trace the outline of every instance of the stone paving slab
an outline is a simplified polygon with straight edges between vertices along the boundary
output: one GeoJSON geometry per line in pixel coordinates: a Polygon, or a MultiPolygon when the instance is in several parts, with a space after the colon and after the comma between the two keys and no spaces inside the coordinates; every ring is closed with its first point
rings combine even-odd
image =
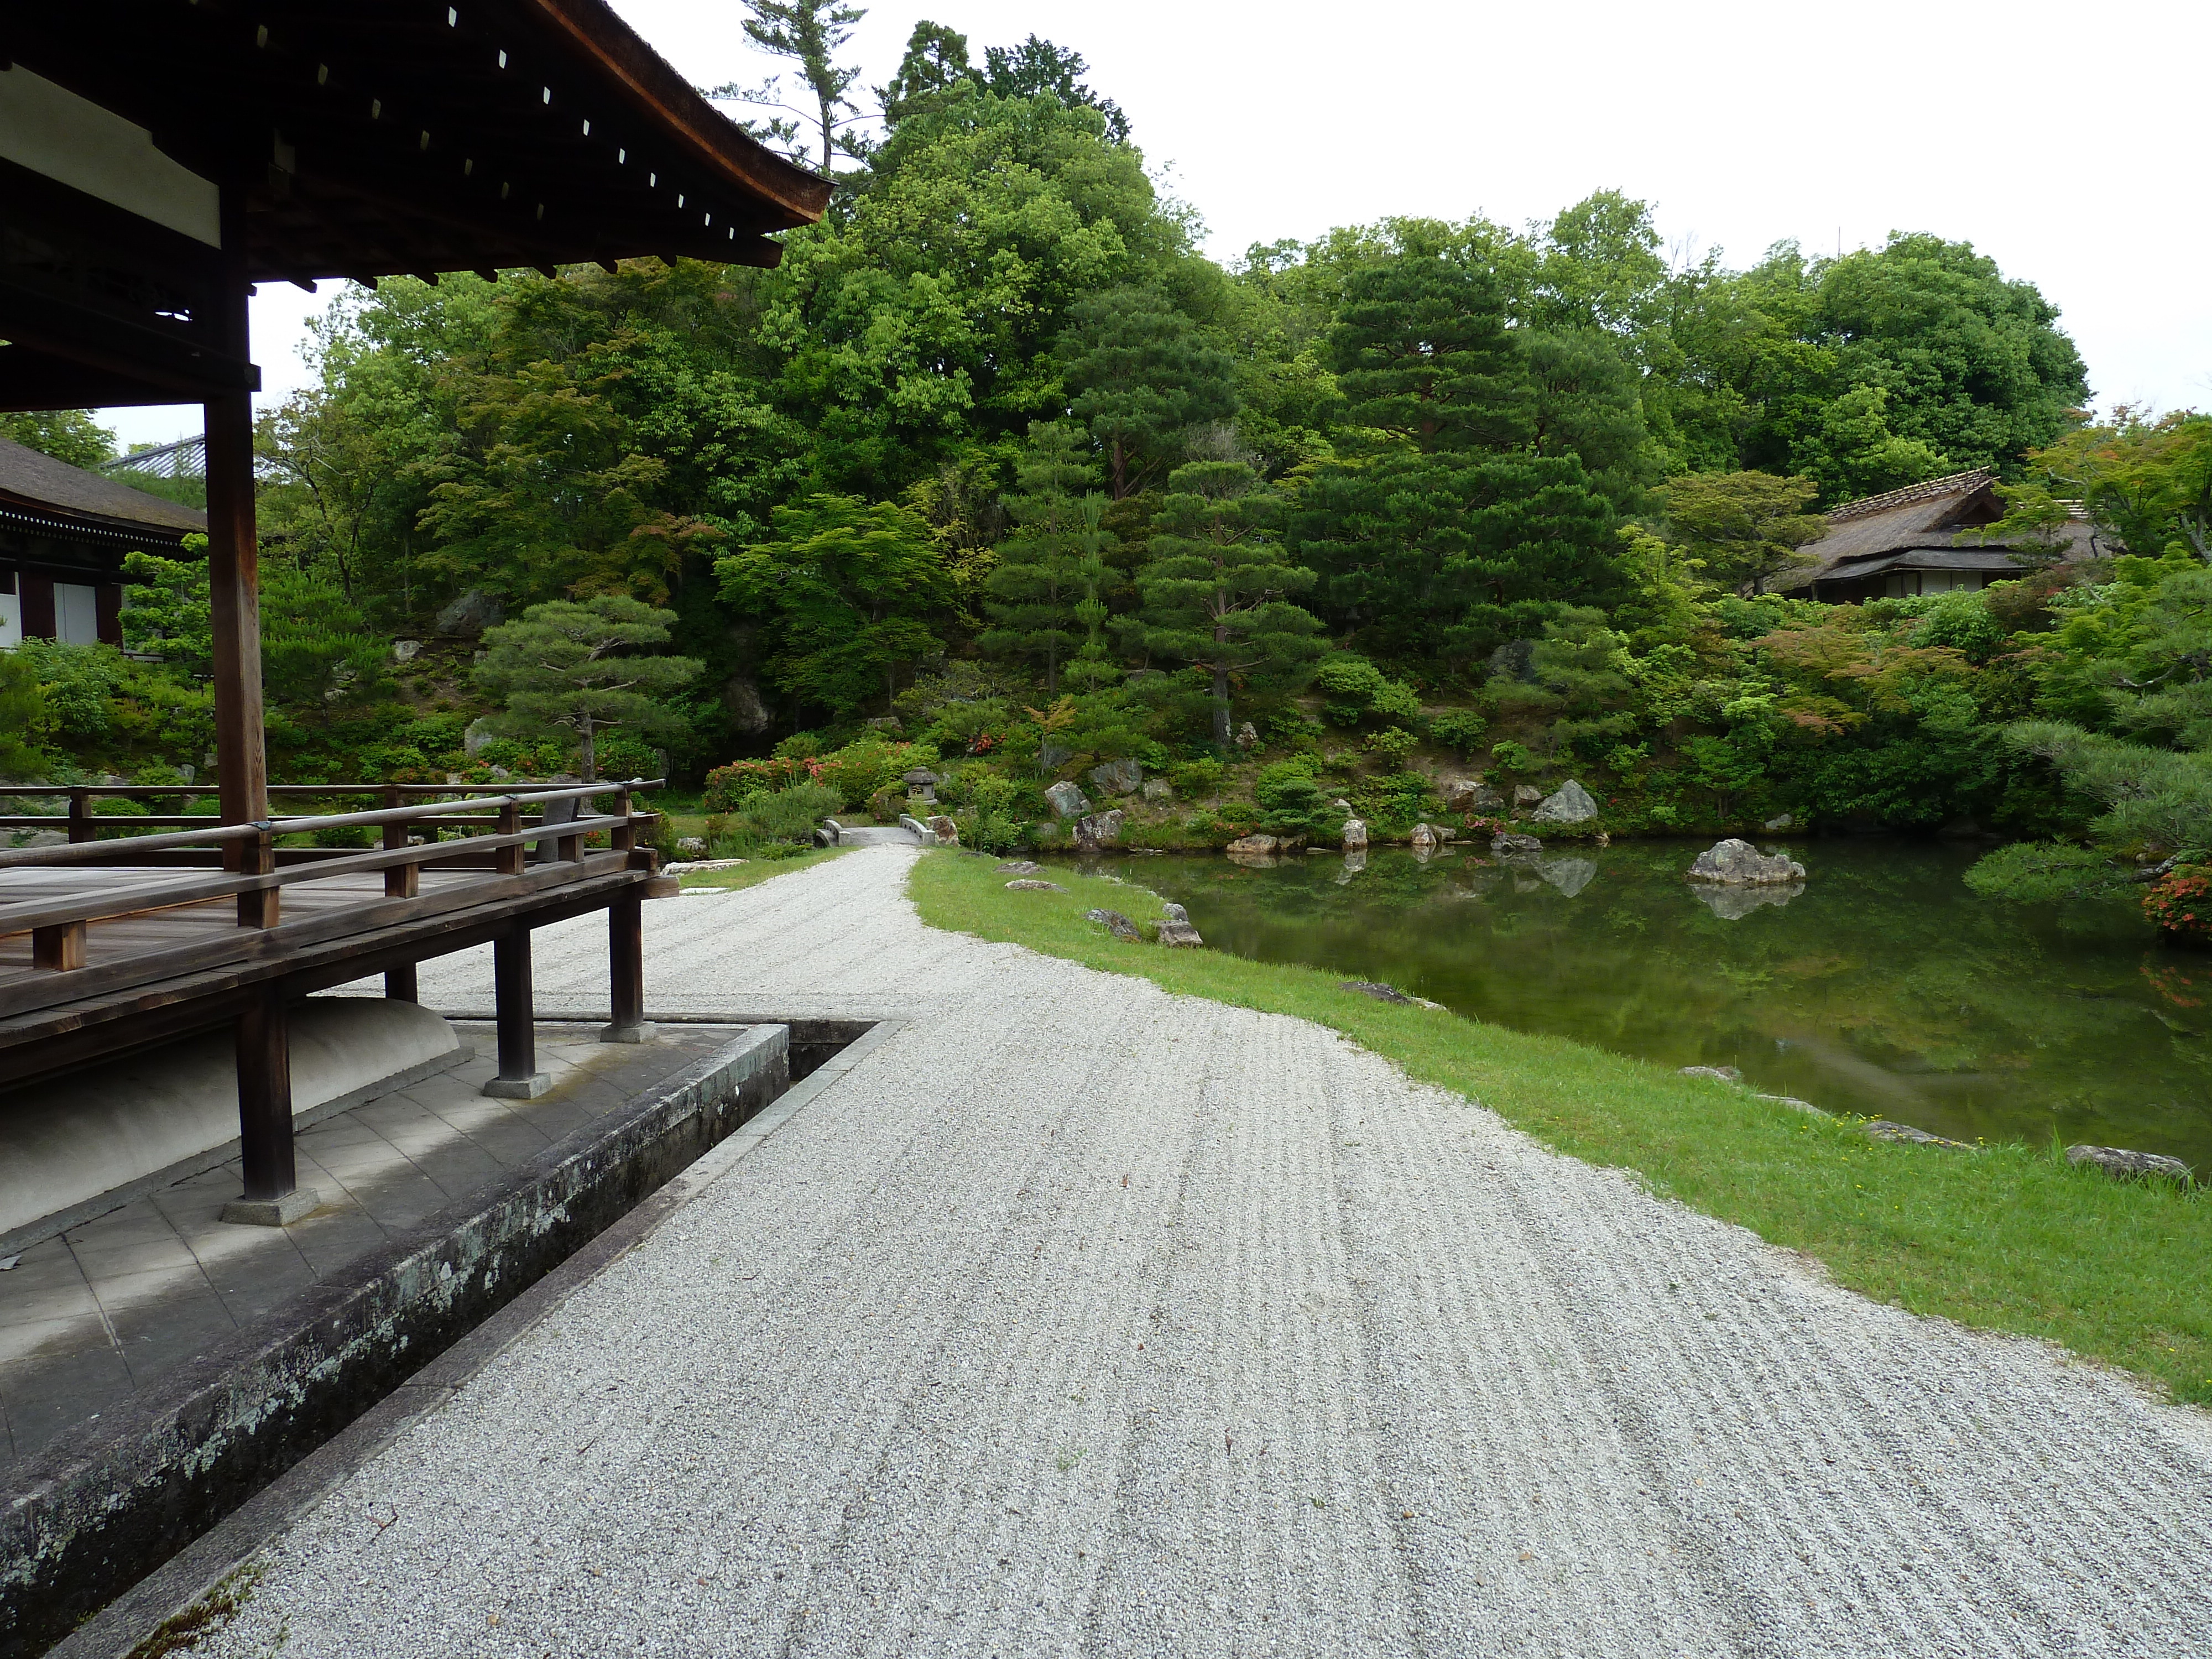
{"type": "MultiPolygon", "coordinates": [[[[1329,1032],[921,927],[900,888],[915,853],[883,847],[715,900],[656,909],[648,935],[648,1006],[905,1012],[902,1025],[287,1527],[263,1554],[252,1601],[199,1650],[221,1656],[668,1655],[1960,1656],[2197,1654],[2212,1618],[2212,1424],[2115,1374],[1851,1296],[1792,1255],[1534,1145],[1467,1099],[1420,1085],[1329,1032]]],[[[538,934],[539,994],[580,1007],[604,994],[597,929],[538,934]]],[[[425,999],[464,1006],[488,995],[489,963],[458,957],[424,969],[425,999]]]]}
{"type": "Polygon", "coordinates": [[[187,1363],[312,1284],[340,1277],[348,1265],[447,1206],[486,1187],[586,1122],[619,1107],[728,1039],[729,1027],[672,1025],[648,1045],[601,1045],[592,1028],[541,1026],[538,1061],[556,1079],[554,1090],[533,1101],[490,1100],[480,1087],[496,1071],[491,1029],[464,1025],[477,1054],[440,1073],[303,1128],[296,1138],[300,1182],[322,1196],[322,1206],[287,1229],[222,1223],[221,1209],[240,1188],[235,1160],[142,1196],[21,1252],[16,1267],[0,1273],[0,1472],[44,1447],[58,1434],[187,1363]]]}

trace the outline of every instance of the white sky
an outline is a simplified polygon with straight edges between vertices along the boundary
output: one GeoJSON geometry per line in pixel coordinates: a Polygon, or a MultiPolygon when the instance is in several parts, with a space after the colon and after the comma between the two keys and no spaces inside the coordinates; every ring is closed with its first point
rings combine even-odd
{"type": "MultiPolygon", "coordinates": [[[[1249,245],[1396,213],[1524,222],[1610,185],[1655,202],[1663,235],[1746,265],[1784,237],[1822,251],[1878,243],[1893,228],[1966,240],[2052,299],[2085,356],[2097,401],[2212,407],[2212,217],[2197,198],[2203,64],[2212,41],[2212,8],[2197,0],[2143,0],[2108,11],[2039,0],[1864,0],[1849,8],[1706,0],[1508,6],[1395,0],[1348,8],[1301,0],[927,0],[873,7],[854,38],[866,86],[888,80],[915,18],[927,15],[969,34],[972,52],[1036,32],[1085,55],[1093,88],[1121,102],[1153,171],[1206,216],[1214,257],[1232,259],[1249,245]]],[[[617,10],[681,70],[702,83],[757,79],[770,66],[742,38],[737,0],[613,0],[617,10]]],[[[254,302],[255,349],[272,400],[303,381],[301,320],[328,301],[269,288],[254,302]]],[[[198,408],[110,411],[124,441],[164,441],[198,428],[198,408]]]]}

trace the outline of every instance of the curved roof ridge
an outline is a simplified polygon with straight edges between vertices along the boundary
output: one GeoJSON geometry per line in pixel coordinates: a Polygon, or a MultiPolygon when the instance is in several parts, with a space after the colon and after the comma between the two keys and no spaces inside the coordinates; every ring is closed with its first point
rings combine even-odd
{"type": "Polygon", "coordinates": [[[1996,479],[1994,469],[1983,467],[1922,482],[1885,493],[1843,503],[1829,510],[1826,515],[1832,522],[1860,517],[1913,503],[1951,495],[1965,495],[1996,479]]]}

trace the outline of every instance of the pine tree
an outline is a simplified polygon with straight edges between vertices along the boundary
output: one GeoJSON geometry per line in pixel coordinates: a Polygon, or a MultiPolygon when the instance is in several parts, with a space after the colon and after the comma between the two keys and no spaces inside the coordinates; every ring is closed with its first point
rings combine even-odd
{"type": "Polygon", "coordinates": [[[1086,299],[1073,308],[1073,327],[1064,343],[1073,410],[1105,450],[1109,461],[1110,493],[1118,501],[1139,489],[1174,437],[1193,425],[1225,419],[1236,410],[1232,362],[1225,353],[1206,343],[1189,319],[1155,292],[1122,288],[1086,299]]]}
{"type": "Polygon", "coordinates": [[[474,675],[478,688],[505,701],[506,712],[494,726],[524,739],[556,733],[577,742],[583,781],[596,782],[596,743],[599,734],[619,726],[648,738],[679,729],[681,720],[659,702],[697,677],[702,665],[690,659],[645,654],[646,649],[666,644],[677,617],[624,596],[603,595],[581,602],[561,600],[531,606],[519,620],[491,629],[483,635],[488,654],[474,675]]]}
{"type": "Polygon", "coordinates": [[[1073,607],[1076,621],[1084,631],[1083,643],[1067,669],[1067,678],[1087,690],[1095,690],[1119,678],[1121,671],[1110,661],[1104,641],[1104,628],[1110,611],[1105,597],[1114,576],[1104,554],[1118,539],[1103,528],[1103,515],[1108,502],[1103,495],[1094,492],[1084,497],[1079,557],[1076,573],[1082,596],[1073,607]]]}
{"type": "Polygon", "coordinates": [[[1219,744],[1230,742],[1231,681],[1301,683],[1323,650],[1318,620],[1287,598],[1313,585],[1314,574],[1287,562],[1274,533],[1282,518],[1280,502],[1249,467],[1237,462],[1200,462],[1184,466],[1170,477],[1157,522],[1163,527],[1150,542],[1151,560],[1139,573],[1145,645],[1152,653],[1197,667],[1212,677],[1213,736],[1219,744]]]}
{"type": "Polygon", "coordinates": [[[1455,259],[1412,252],[1360,267],[1349,276],[1325,349],[1353,424],[1401,434],[1426,453],[1468,447],[1508,448],[1525,436],[1525,374],[1506,324],[1503,301],[1489,272],[1455,259]]]}
{"type": "Polygon", "coordinates": [[[1096,482],[1096,470],[1084,456],[1079,434],[1059,423],[1036,422],[1030,427],[1029,450],[1016,471],[1018,491],[1002,502],[1015,528],[999,549],[999,563],[984,581],[985,611],[994,625],[980,635],[977,643],[989,654],[1029,658],[1042,666],[1048,696],[1058,696],[1060,666],[1079,649],[1077,608],[1083,597],[1084,508],[1081,493],[1096,482]]]}

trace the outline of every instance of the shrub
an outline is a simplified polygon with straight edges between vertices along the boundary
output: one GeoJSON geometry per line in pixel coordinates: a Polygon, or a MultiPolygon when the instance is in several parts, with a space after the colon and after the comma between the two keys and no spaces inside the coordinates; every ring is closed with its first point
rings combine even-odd
{"type": "Polygon", "coordinates": [[[809,842],[819,821],[842,807],[842,797],[838,790],[826,784],[809,782],[779,790],[757,789],[739,799],[736,815],[765,841],[809,842]]]}
{"type": "Polygon", "coordinates": [[[787,759],[818,758],[823,752],[825,745],[818,733],[799,731],[777,743],[771,752],[775,757],[787,759]]]}
{"type": "Polygon", "coordinates": [[[1492,763],[1498,769],[1508,772],[1527,772],[1533,769],[1535,764],[1534,758],[1526,746],[1517,741],[1508,739],[1494,744],[1490,751],[1492,763]]]}
{"type": "Polygon", "coordinates": [[[1330,723],[1348,728],[1369,715],[1410,722],[1418,720],[1420,713],[1418,696],[1410,686],[1389,679],[1368,659],[1352,653],[1336,653],[1325,659],[1316,672],[1313,684],[1324,697],[1324,714],[1330,723]]]}
{"type": "Polygon", "coordinates": [[[1429,732],[1433,740],[1464,756],[1472,757],[1487,727],[1487,723],[1479,713],[1470,709],[1451,709],[1436,715],[1429,721],[1429,732]]]}
{"type": "Polygon", "coordinates": [[[1218,759],[1202,759],[1185,763],[1171,769],[1168,775],[1170,783],[1178,794],[1193,797],[1214,795],[1219,791],[1225,775],[1225,766],[1218,759]]]}
{"type": "Polygon", "coordinates": [[[1303,836],[1321,839],[1340,834],[1343,815],[1330,805],[1312,774],[1310,763],[1300,758],[1277,763],[1261,769],[1254,783],[1254,799],[1267,814],[1261,826],[1273,834],[1303,836]]]}
{"type": "Polygon", "coordinates": [[[2168,937],[2199,944],[2212,942],[2212,867],[2184,866],[2155,883],[2144,896],[2142,906],[2145,915],[2168,937]]]}
{"type": "Polygon", "coordinates": [[[1368,750],[1383,758],[1394,770],[1401,768],[1406,758],[1416,746],[1419,740],[1415,734],[1401,727],[1392,727],[1370,735],[1365,744],[1368,750]]]}

